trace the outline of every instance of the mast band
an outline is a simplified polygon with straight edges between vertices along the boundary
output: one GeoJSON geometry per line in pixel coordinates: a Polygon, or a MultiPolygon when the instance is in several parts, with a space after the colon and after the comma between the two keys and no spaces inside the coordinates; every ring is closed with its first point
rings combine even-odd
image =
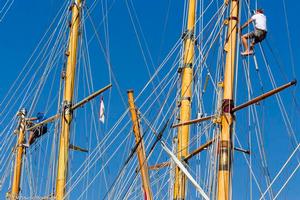
{"type": "Polygon", "coordinates": [[[219,160],[219,171],[228,171],[230,170],[231,162],[231,143],[228,142],[230,141],[220,141],[219,145],[219,152],[220,158],[222,157],[226,159],[219,160]]]}
{"type": "Polygon", "coordinates": [[[224,99],[222,105],[222,109],[223,113],[232,113],[232,109],[234,108],[234,101],[231,99],[224,99]]]}
{"type": "Polygon", "coordinates": [[[181,39],[182,38],[184,40],[191,39],[189,40],[194,40],[194,30],[186,30],[182,35],[181,39]]]}
{"type": "Polygon", "coordinates": [[[181,101],[184,100],[186,100],[191,101],[191,97],[181,97],[181,101]]]}
{"type": "Polygon", "coordinates": [[[72,113],[71,104],[72,103],[68,101],[64,101],[64,107],[63,105],[64,110],[64,114],[67,115],[71,115],[72,113]]]}
{"type": "Polygon", "coordinates": [[[230,20],[240,21],[238,19],[238,17],[232,16],[231,16],[227,19],[230,20]]]}
{"type": "Polygon", "coordinates": [[[183,68],[192,68],[193,67],[193,63],[185,63],[183,66],[183,68]]]}
{"type": "Polygon", "coordinates": [[[183,69],[186,68],[191,68],[192,70],[193,66],[193,63],[186,63],[182,65],[184,66],[183,67],[179,67],[177,71],[178,73],[182,73],[183,69]]]}

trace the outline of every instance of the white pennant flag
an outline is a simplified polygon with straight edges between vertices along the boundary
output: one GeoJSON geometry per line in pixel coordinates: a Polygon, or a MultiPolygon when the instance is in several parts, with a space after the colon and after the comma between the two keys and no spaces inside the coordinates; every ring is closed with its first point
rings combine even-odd
{"type": "Polygon", "coordinates": [[[105,114],[104,116],[105,109],[104,104],[103,97],[101,97],[100,106],[99,119],[103,124],[105,120],[105,114]]]}

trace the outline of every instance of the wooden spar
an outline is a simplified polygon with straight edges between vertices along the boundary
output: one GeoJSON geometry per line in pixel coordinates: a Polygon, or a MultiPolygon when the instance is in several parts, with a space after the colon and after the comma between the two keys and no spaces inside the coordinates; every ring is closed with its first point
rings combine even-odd
{"type": "MultiPolygon", "coordinates": [[[[211,145],[216,139],[215,138],[208,141],[204,144],[202,145],[191,153],[186,157],[184,159],[185,163],[186,162],[194,156],[196,155],[211,145]]],[[[158,170],[162,168],[170,166],[171,163],[169,162],[162,162],[164,163],[160,163],[153,166],[149,166],[149,170],[158,170]]]]}
{"type": "Polygon", "coordinates": [[[23,145],[25,140],[26,120],[25,118],[26,116],[26,110],[24,109],[22,109],[18,114],[20,118],[19,128],[18,133],[18,138],[16,147],[15,151],[16,153],[16,157],[14,165],[14,170],[12,186],[11,193],[8,195],[11,200],[15,200],[19,199],[20,184],[22,168],[23,158],[24,149],[23,145]]]}
{"type": "MultiPolygon", "coordinates": [[[[191,153],[186,157],[184,159],[185,163],[186,162],[194,156],[196,155],[211,145],[215,140],[216,139],[212,139],[206,142],[206,143],[202,145],[191,153]]],[[[160,163],[153,166],[149,166],[149,169],[152,170],[158,170],[162,168],[170,166],[171,163],[169,162],[162,162],[164,163],[160,163]]]]}
{"type": "Polygon", "coordinates": [[[206,142],[206,143],[202,145],[191,153],[186,157],[184,159],[186,162],[191,158],[205,149],[211,145],[215,140],[216,139],[212,139],[206,142]]]}
{"type": "Polygon", "coordinates": [[[233,113],[244,108],[254,104],[277,93],[291,86],[296,85],[297,81],[295,80],[292,81],[279,87],[274,89],[259,96],[254,98],[247,102],[235,107],[232,109],[232,113],[233,113]]]}
{"type": "Polygon", "coordinates": [[[112,84],[110,84],[92,94],[89,96],[85,98],[79,102],[73,105],[71,109],[74,110],[82,106],[86,103],[88,102],[102,93],[108,89],[112,87],[112,84]]]}
{"type": "Polygon", "coordinates": [[[172,125],[171,128],[175,128],[179,126],[188,125],[196,123],[198,123],[209,120],[215,117],[214,115],[210,116],[209,116],[201,118],[191,120],[187,121],[172,125]]]}
{"type": "Polygon", "coordinates": [[[30,131],[40,126],[51,122],[57,119],[61,116],[60,114],[56,114],[56,115],[50,117],[44,120],[39,123],[38,123],[27,129],[27,131],[30,131]]]}
{"type": "Polygon", "coordinates": [[[158,170],[165,167],[168,167],[172,164],[169,162],[162,162],[164,163],[160,163],[152,166],[149,166],[149,170],[158,170]]]}
{"type": "Polygon", "coordinates": [[[67,62],[65,82],[64,91],[63,111],[61,119],[61,128],[59,149],[58,162],[58,170],[56,180],[56,200],[62,200],[65,198],[66,184],[68,172],[69,148],[70,128],[72,120],[72,114],[71,107],[73,99],[74,87],[76,66],[77,52],[80,22],[81,18],[80,14],[81,4],[81,0],[75,0],[71,8],[72,12],[72,16],[69,37],[69,43],[67,55],[67,62]]]}
{"type": "MultiPolygon", "coordinates": [[[[186,32],[184,36],[184,45],[183,60],[181,84],[181,91],[180,114],[180,122],[190,121],[191,111],[191,104],[193,75],[194,53],[195,53],[194,44],[195,40],[194,35],[196,4],[196,0],[189,0],[188,17],[187,24],[187,28],[186,32]]],[[[177,142],[178,140],[177,149],[177,158],[180,160],[188,155],[189,137],[189,125],[178,126],[177,142]]],[[[173,199],[185,199],[186,191],[186,178],[185,174],[181,171],[178,165],[175,170],[175,175],[174,190],[173,199]]]]}
{"type": "MultiPolygon", "coordinates": [[[[111,83],[103,88],[95,92],[89,96],[85,98],[79,102],[73,105],[71,108],[72,111],[82,106],[90,101],[108,89],[112,87],[111,83]]],[[[54,115],[48,118],[43,121],[42,121],[27,129],[27,131],[29,131],[34,129],[40,126],[51,122],[61,117],[61,113],[54,115]]]]}
{"type": "Polygon", "coordinates": [[[228,200],[231,196],[231,165],[232,143],[232,125],[234,119],[231,110],[234,104],[233,102],[234,86],[234,74],[235,70],[236,48],[238,27],[239,0],[230,0],[230,15],[229,19],[228,30],[225,47],[226,54],[225,71],[224,75],[223,92],[222,112],[221,121],[221,133],[219,142],[218,147],[218,155],[219,159],[218,170],[218,175],[217,200],[228,200]]]}
{"type": "Polygon", "coordinates": [[[138,158],[140,170],[142,181],[142,187],[144,191],[143,191],[145,195],[145,199],[149,200],[153,200],[153,197],[150,185],[148,167],[145,150],[143,140],[140,129],[140,125],[136,107],[135,107],[133,90],[130,90],[126,93],[128,93],[128,98],[129,108],[131,115],[133,126],[133,130],[135,137],[136,144],[138,144],[137,150],[136,150],[138,158]]]}

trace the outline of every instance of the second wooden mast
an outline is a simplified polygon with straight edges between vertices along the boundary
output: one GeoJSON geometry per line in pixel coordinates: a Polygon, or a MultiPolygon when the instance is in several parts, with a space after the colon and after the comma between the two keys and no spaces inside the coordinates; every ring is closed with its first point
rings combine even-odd
{"type": "MultiPolygon", "coordinates": [[[[194,39],[195,25],[196,4],[196,0],[189,0],[188,18],[187,25],[187,29],[184,35],[184,45],[183,64],[181,72],[182,74],[181,85],[180,118],[180,122],[189,121],[191,114],[191,103],[193,75],[194,55],[195,52],[194,47],[195,37],[194,39]]],[[[183,159],[188,155],[189,137],[189,125],[183,125],[178,128],[178,133],[177,140],[178,138],[177,151],[177,156],[179,160],[183,159]]],[[[186,178],[184,174],[180,170],[177,166],[175,172],[174,194],[173,199],[181,199],[179,200],[185,199],[186,191],[186,178]]]]}
{"type": "Polygon", "coordinates": [[[65,197],[66,185],[68,172],[69,148],[70,129],[72,118],[72,112],[71,108],[73,100],[75,78],[77,51],[79,32],[80,22],[81,18],[80,14],[81,4],[81,0],[75,0],[71,8],[72,12],[72,17],[70,27],[69,40],[69,44],[68,49],[66,53],[67,57],[67,64],[65,76],[64,96],[63,107],[63,111],[61,121],[61,128],[59,149],[58,166],[57,178],[56,183],[56,200],[63,200],[65,197]]]}
{"type": "MultiPolygon", "coordinates": [[[[230,13],[228,30],[225,47],[226,55],[225,70],[223,86],[222,116],[221,117],[221,132],[218,147],[219,164],[218,169],[218,175],[217,200],[226,200],[230,199],[231,195],[231,165],[232,143],[232,126],[234,119],[232,112],[234,105],[233,94],[234,96],[234,78],[236,59],[236,50],[238,25],[239,11],[239,0],[230,0],[230,13]]],[[[225,2],[228,4],[229,0],[225,2]]]]}
{"type": "Polygon", "coordinates": [[[134,98],[133,90],[130,90],[126,93],[128,94],[128,98],[129,108],[131,115],[133,126],[133,130],[135,137],[137,148],[136,150],[139,163],[139,168],[141,175],[142,182],[142,186],[145,197],[146,200],[153,200],[153,197],[151,189],[149,177],[148,166],[145,150],[142,134],[141,134],[139,118],[137,113],[137,109],[135,105],[134,98]]]}

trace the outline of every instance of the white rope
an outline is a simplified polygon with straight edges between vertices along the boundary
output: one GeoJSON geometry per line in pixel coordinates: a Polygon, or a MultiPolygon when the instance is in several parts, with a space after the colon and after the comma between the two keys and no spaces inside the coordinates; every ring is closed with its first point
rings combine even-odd
{"type": "Polygon", "coordinates": [[[277,199],[277,198],[281,192],[283,190],[290,180],[294,175],[296,173],[300,166],[300,161],[297,166],[290,175],[286,181],[275,196],[274,199],[274,200],[277,199]]]}
{"type": "Polygon", "coordinates": [[[209,198],[202,188],[201,188],[185,167],[172,152],[173,151],[169,150],[165,143],[162,141],[161,140],[161,145],[162,147],[167,153],[180,169],[186,176],[191,182],[202,196],[205,200],[209,200],[209,198]]]}
{"type": "MultiPolygon", "coordinates": [[[[260,198],[260,200],[264,197],[267,192],[271,187],[276,180],[279,176],[290,161],[294,155],[298,150],[300,146],[300,142],[297,147],[294,150],[287,160],[283,165],[274,178],[267,188],[265,192],[264,192],[260,198]]],[[[300,164],[298,164],[297,169],[299,165],[300,164]]]]}

